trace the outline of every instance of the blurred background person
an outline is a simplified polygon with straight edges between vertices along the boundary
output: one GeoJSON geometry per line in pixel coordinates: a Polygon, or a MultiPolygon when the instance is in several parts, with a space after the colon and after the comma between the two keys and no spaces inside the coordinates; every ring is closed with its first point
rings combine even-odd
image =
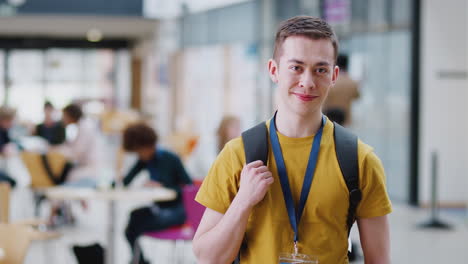
{"type": "Polygon", "coordinates": [[[9,133],[11,128],[12,128],[16,113],[16,110],[10,107],[6,106],[1,106],[0,109],[0,151],[2,158],[2,168],[0,168],[0,182],[6,182],[12,187],[16,186],[16,181],[12,177],[7,174],[5,166],[6,166],[5,162],[6,158],[13,155],[17,152],[17,148],[11,139],[9,133]]]}
{"type": "Polygon", "coordinates": [[[17,149],[18,145],[15,144],[11,138],[10,133],[13,126],[14,121],[16,114],[16,109],[6,106],[1,106],[0,109],[0,152],[4,155],[9,155],[14,153],[17,149]]]}
{"type": "Polygon", "coordinates": [[[64,124],[68,127],[72,125],[76,125],[76,130],[72,138],[68,140],[63,144],[53,149],[56,150],[62,154],[73,163],[73,167],[64,180],[67,185],[94,187],[97,179],[101,158],[99,144],[100,146],[99,139],[100,132],[97,127],[92,121],[85,118],[81,107],[77,104],[68,104],[63,110],[62,116],[64,124]]]}
{"type": "MultiPolygon", "coordinates": [[[[71,103],[62,109],[62,119],[64,124],[71,129],[71,126],[75,126],[75,132],[72,138],[57,146],[50,148],[52,152],[59,152],[67,158],[68,163],[65,167],[67,171],[62,172],[61,178],[59,179],[59,183],[71,187],[96,187],[99,173],[99,167],[101,160],[100,150],[98,141],[100,133],[97,127],[93,124],[91,120],[86,119],[80,105],[71,103]]],[[[65,224],[74,224],[75,218],[72,214],[70,206],[63,203],[52,203],[51,207],[51,211],[48,222],[50,227],[56,227],[65,224]]],[[[81,205],[85,210],[87,207],[87,203],[81,200],[81,205]]]]}
{"type": "Polygon", "coordinates": [[[155,203],[149,206],[140,208],[131,212],[129,221],[125,231],[125,234],[133,254],[133,259],[140,261],[137,263],[149,263],[144,257],[137,243],[138,237],[146,232],[162,230],[174,225],[180,225],[184,223],[186,216],[182,201],[182,191],[181,186],[193,183],[178,156],[168,151],[161,149],[157,146],[157,135],[151,127],[143,123],[137,123],[126,128],[123,134],[123,149],[128,152],[132,152],[138,154],[138,160],[130,170],[123,180],[123,185],[128,186],[143,169],[149,171],[150,179],[143,185],[149,188],[162,186],[177,191],[177,198],[173,201],[155,203]],[[136,256],[136,252],[141,252],[136,256]]]}
{"type": "Polygon", "coordinates": [[[44,138],[50,145],[58,145],[64,143],[66,138],[65,127],[61,121],[57,120],[54,116],[56,111],[53,105],[47,100],[44,105],[44,119],[43,123],[37,125],[35,129],[34,135],[44,138]]]}
{"type": "Polygon", "coordinates": [[[223,148],[227,142],[234,138],[235,138],[241,135],[240,120],[237,116],[231,115],[225,115],[215,127],[213,135],[210,137],[206,137],[200,141],[193,152],[188,157],[185,161],[186,166],[193,178],[196,184],[201,184],[204,178],[207,174],[212,164],[216,157],[223,148]]]}
{"type": "Polygon", "coordinates": [[[227,115],[223,117],[217,130],[218,148],[218,154],[223,149],[226,143],[230,141],[230,140],[240,136],[241,135],[240,120],[238,117],[231,115],[227,115]]]}
{"type": "Polygon", "coordinates": [[[351,112],[351,107],[353,101],[359,98],[360,94],[359,92],[358,83],[352,79],[348,73],[348,62],[349,60],[347,54],[340,54],[337,59],[337,66],[339,66],[340,70],[336,83],[330,90],[324,106],[324,113],[333,121],[345,126],[349,126],[352,121],[351,112]]]}

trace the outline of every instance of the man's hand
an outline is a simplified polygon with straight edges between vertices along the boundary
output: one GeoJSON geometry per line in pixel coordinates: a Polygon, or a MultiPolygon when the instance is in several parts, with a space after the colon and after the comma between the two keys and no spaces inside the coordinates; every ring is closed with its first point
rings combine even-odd
{"type": "Polygon", "coordinates": [[[162,185],[161,183],[156,181],[150,180],[148,181],[142,186],[152,188],[158,187],[161,187],[162,185]]]}
{"type": "Polygon", "coordinates": [[[241,200],[247,203],[247,206],[252,207],[261,201],[264,197],[269,187],[274,181],[271,173],[266,166],[264,166],[262,161],[258,160],[245,165],[241,173],[240,187],[238,195],[241,200]]]}

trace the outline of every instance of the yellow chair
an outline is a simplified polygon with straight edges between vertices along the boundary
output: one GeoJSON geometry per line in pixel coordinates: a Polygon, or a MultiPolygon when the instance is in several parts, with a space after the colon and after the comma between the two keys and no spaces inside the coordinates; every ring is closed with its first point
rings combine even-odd
{"type": "Polygon", "coordinates": [[[101,130],[106,134],[120,134],[129,124],[134,123],[140,120],[140,116],[137,112],[129,110],[122,110],[112,109],[114,110],[109,110],[100,115],[101,126],[101,130]]]}
{"type": "MultiPolygon", "coordinates": [[[[9,184],[5,183],[0,183],[0,223],[10,223],[9,214],[10,216],[10,196],[11,188],[9,184]]],[[[46,221],[39,219],[24,219],[22,220],[17,220],[14,222],[15,224],[33,226],[33,227],[37,227],[41,225],[45,225],[46,221]]]]}
{"type": "MultiPolygon", "coordinates": [[[[21,157],[31,177],[31,187],[34,189],[51,187],[55,185],[54,181],[50,177],[42,161],[41,154],[33,152],[22,152],[21,157]]],[[[51,152],[46,154],[47,159],[54,177],[58,180],[66,164],[67,160],[61,153],[55,152],[51,152]]]]}
{"type": "Polygon", "coordinates": [[[39,207],[44,197],[42,193],[42,189],[52,187],[56,185],[54,181],[58,180],[62,173],[68,160],[61,153],[55,152],[50,152],[46,154],[47,160],[52,173],[53,174],[49,176],[45,167],[40,153],[32,152],[28,152],[26,151],[21,153],[21,158],[29,173],[31,178],[31,186],[33,190],[35,203],[35,216],[38,217],[39,215],[39,207]],[[54,177],[54,180],[50,177],[54,177]]]}

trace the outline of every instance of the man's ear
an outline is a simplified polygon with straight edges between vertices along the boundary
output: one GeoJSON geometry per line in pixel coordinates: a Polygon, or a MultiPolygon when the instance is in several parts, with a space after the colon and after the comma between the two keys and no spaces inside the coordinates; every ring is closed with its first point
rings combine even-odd
{"type": "Polygon", "coordinates": [[[332,81],[332,83],[334,86],[339,75],[339,72],[340,70],[338,66],[335,66],[333,70],[332,81]]]}
{"type": "Polygon", "coordinates": [[[269,59],[268,64],[268,69],[270,78],[274,83],[278,83],[278,66],[275,60],[273,59],[269,59]]]}

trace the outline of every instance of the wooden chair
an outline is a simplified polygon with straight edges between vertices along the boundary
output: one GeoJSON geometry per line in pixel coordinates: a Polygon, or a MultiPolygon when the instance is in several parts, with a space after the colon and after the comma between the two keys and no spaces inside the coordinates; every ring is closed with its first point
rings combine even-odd
{"type": "MultiPolygon", "coordinates": [[[[36,189],[39,188],[44,188],[51,187],[55,185],[54,181],[51,179],[46,169],[43,164],[42,158],[40,153],[30,152],[21,152],[21,157],[24,163],[30,174],[31,178],[31,187],[36,189]]],[[[52,172],[54,177],[58,180],[58,178],[61,174],[67,161],[67,160],[61,153],[55,152],[50,152],[46,154],[46,156],[48,161],[52,172]]]]}
{"type": "Polygon", "coordinates": [[[7,223],[9,222],[9,218],[10,198],[10,185],[6,183],[0,183],[0,223],[7,223]]]}
{"type": "Polygon", "coordinates": [[[0,247],[3,251],[4,255],[2,259],[0,259],[0,264],[21,264],[23,263],[29,247],[30,243],[34,240],[44,240],[56,238],[60,236],[58,233],[48,232],[44,232],[38,231],[27,225],[17,224],[12,224],[0,223],[0,247]]]}
{"type": "Polygon", "coordinates": [[[49,175],[44,165],[42,158],[42,154],[34,152],[28,152],[26,151],[21,153],[21,157],[30,175],[31,179],[31,186],[33,190],[34,194],[35,206],[35,216],[38,217],[39,215],[39,207],[44,197],[42,193],[42,189],[55,186],[54,179],[58,180],[64,169],[67,162],[67,160],[61,153],[55,152],[50,152],[46,154],[47,159],[51,169],[52,175],[49,175]],[[51,177],[51,176],[55,178],[53,179],[51,177]]]}
{"type": "Polygon", "coordinates": [[[101,130],[106,134],[120,134],[128,125],[139,121],[140,117],[138,113],[134,111],[130,110],[121,110],[113,109],[105,112],[101,114],[100,118],[101,124],[101,130]]]}

